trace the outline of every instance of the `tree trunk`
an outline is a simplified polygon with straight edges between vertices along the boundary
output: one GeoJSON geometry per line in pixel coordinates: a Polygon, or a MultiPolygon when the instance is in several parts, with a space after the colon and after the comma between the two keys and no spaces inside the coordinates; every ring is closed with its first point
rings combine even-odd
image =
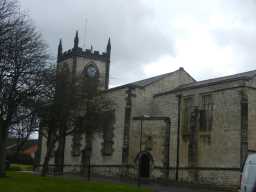
{"type": "Polygon", "coordinates": [[[60,138],[58,142],[58,147],[57,152],[55,158],[55,168],[56,174],[61,175],[63,175],[64,164],[64,160],[65,144],[65,133],[61,133],[62,136],[60,138]]]}
{"type": "Polygon", "coordinates": [[[49,166],[50,154],[51,153],[50,150],[47,149],[47,150],[43,164],[41,175],[42,176],[46,176],[48,173],[49,169],[48,164],[49,166]]]}
{"type": "Polygon", "coordinates": [[[87,176],[89,179],[91,171],[89,170],[90,168],[90,161],[92,149],[92,132],[87,132],[86,135],[86,145],[83,151],[82,158],[82,162],[81,175],[83,176],[87,176]]]}
{"type": "Polygon", "coordinates": [[[6,158],[6,148],[8,136],[8,131],[7,126],[4,125],[3,121],[1,121],[0,124],[0,177],[4,177],[6,176],[5,171],[5,165],[6,163],[5,164],[6,158]]]}
{"type": "Polygon", "coordinates": [[[36,170],[40,165],[41,161],[42,145],[43,136],[42,133],[42,124],[40,124],[39,129],[39,136],[38,145],[38,149],[35,154],[35,158],[33,167],[33,171],[37,171],[36,170]]]}
{"type": "Polygon", "coordinates": [[[54,145],[55,143],[53,141],[53,137],[51,133],[49,133],[47,140],[47,149],[43,164],[41,175],[42,176],[46,176],[48,174],[49,170],[49,163],[51,156],[52,153],[54,149],[54,145]]]}

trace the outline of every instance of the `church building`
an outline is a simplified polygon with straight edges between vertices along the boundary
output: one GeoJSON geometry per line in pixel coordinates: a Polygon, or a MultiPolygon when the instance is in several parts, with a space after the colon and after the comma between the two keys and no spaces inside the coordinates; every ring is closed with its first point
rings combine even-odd
{"type": "MultiPolygon", "coordinates": [[[[226,186],[239,186],[240,171],[248,154],[256,151],[256,70],[223,77],[200,81],[196,81],[185,69],[181,68],[172,72],[109,89],[109,81],[111,46],[109,39],[106,47],[106,51],[102,53],[88,49],[84,50],[79,47],[78,32],[74,40],[74,47],[67,51],[63,52],[61,42],[58,51],[58,67],[68,66],[74,75],[84,73],[89,78],[97,78],[100,83],[99,89],[110,99],[114,102],[114,121],[111,126],[103,127],[105,133],[97,133],[93,135],[90,163],[91,173],[97,175],[112,176],[135,177],[170,180],[226,186]]],[[[72,135],[66,137],[64,159],[64,172],[79,173],[81,168],[82,152],[86,146],[83,141],[86,137],[83,135],[80,143],[75,142],[72,135]]],[[[40,152],[41,165],[43,162],[46,150],[46,138],[41,138],[40,152]]],[[[54,156],[50,162],[54,165],[54,156]]]]}

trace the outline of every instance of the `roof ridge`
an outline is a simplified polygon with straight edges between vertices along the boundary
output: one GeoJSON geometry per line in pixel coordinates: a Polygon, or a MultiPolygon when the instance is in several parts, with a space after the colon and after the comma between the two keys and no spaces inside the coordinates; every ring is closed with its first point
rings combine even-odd
{"type": "Polygon", "coordinates": [[[128,86],[143,87],[144,87],[161,79],[164,78],[164,77],[174,73],[183,70],[181,71],[185,71],[184,68],[180,67],[180,68],[174,71],[158,75],[144,79],[139,80],[132,82],[126,84],[111,88],[105,91],[108,91],[124,88],[128,86]],[[146,81],[153,80],[155,79],[156,80],[151,82],[144,84],[146,85],[138,85],[138,83],[142,83],[146,81]]]}
{"type": "Polygon", "coordinates": [[[221,79],[225,78],[229,78],[233,76],[237,76],[246,74],[247,73],[255,72],[256,74],[256,70],[249,70],[251,71],[240,72],[242,73],[237,73],[230,75],[223,76],[212,78],[202,80],[198,81],[185,84],[181,85],[182,86],[193,84],[200,83],[208,81],[221,79]]]}
{"type": "Polygon", "coordinates": [[[158,75],[150,77],[145,79],[140,79],[142,80],[135,81],[131,83],[128,84],[134,84],[138,82],[147,81],[148,80],[157,78],[162,77],[163,79],[163,77],[171,74],[176,72],[180,70],[181,69],[177,69],[177,70],[170,72],[158,75]]]}

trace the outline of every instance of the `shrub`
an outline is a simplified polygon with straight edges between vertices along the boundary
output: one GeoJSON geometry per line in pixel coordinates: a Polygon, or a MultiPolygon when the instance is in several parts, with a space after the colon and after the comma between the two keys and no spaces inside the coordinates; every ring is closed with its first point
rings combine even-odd
{"type": "Polygon", "coordinates": [[[7,158],[11,163],[11,164],[15,163],[17,164],[21,164],[32,165],[34,161],[33,158],[32,158],[28,155],[23,154],[19,153],[20,154],[13,153],[12,154],[8,154],[7,158]]]}

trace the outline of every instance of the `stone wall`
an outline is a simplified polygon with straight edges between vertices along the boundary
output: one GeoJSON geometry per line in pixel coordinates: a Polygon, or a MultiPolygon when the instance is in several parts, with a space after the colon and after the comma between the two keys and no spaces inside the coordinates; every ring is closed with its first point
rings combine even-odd
{"type": "MultiPolygon", "coordinates": [[[[194,82],[194,80],[182,67],[180,69],[161,79],[143,88],[137,88],[132,92],[137,96],[132,99],[132,118],[134,117],[146,115],[159,117],[160,116],[168,116],[168,112],[159,110],[159,106],[154,101],[154,95],[158,93],[171,90],[182,84],[194,82]]],[[[164,177],[164,172],[166,172],[166,168],[164,168],[164,155],[163,148],[166,147],[165,139],[166,137],[166,123],[162,120],[145,120],[143,124],[143,138],[151,136],[154,140],[154,148],[150,152],[155,159],[152,168],[151,172],[151,176],[156,178],[160,177],[164,177]]],[[[130,175],[138,175],[137,171],[138,165],[136,165],[135,158],[139,152],[139,139],[140,121],[131,119],[132,123],[131,125],[129,145],[130,145],[129,156],[129,164],[134,168],[130,168],[130,175]]],[[[171,103],[176,101],[176,97],[175,100],[168,100],[168,102],[163,104],[165,108],[171,103]]],[[[143,146],[141,151],[145,150],[145,146],[143,146]]],[[[173,107],[171,104],[169,107],[173,107]]],[[[173,143],[173,140],[169,141],[173,143]]],[[[168,158],[174,158],[172,156],[168,158]]]]}
{"type": "Polygon", "coordinates": [[[132,116],[149,115],[159,115],[157,111],[154,108],[153,102],[154,104],[153,96],[156,94],[174,89],[180,85],[189,83],[194,82],[194,79],[182,68],[180,68],[180,69],[161,79],[141,89],[137,88],[134,92],[136,96],[137,97],[133,98],[132,116]]]}
{"type": "MultiPolygon", "coordinates": [[[[98,171],[104,173],[106,172],[103,166],[107,167],[107,170],[113,169],[117,169],[114,167],[117,165],[121,165],[122,148],[123,140],[123,130],[124,126],[123,122],[125,101],[126,89],[120,89],[116,91],[106,93],[106,96],[114,102],[113,106],[115,110],[115,122],[113,126],[113,153],[110,155],[103,155],[102,151],[103,145],[103,133],[101,132],[95,133],[93,136],[91,163],[95,167],[93,169],[96,175],[98,171]]],[[[72,147],[72,136],[68,136],[66,140],[65,155],[65,165],[73,165],[70,167],[76,167],[76,170],[81,164],[81,158],[82,154],[79,156],[74,157],[71,153],[72,147]]],[[[85,136],[83,135],[81,150],[85,147],[85,136]]],[[[65,167],[66,172],[72,171],[73,168],[65,167]]]]}
{"type": "MultiPolygon", "coordinates": [[[[171,136],[170,159],[170,165],[173,169],[170,173],[170,179],[175,179],[175,172],[177,157],[177,150],[178,108],[178,100],[177,95],[182,94],[182,100],[187,97],[193,97],[193,106],[198,106],[199,110],[202,105],[202,95],[211,94],[214,102],[213,109],[213,121],[212,130],[209,132],[200,132],[198,128],[196,133],[197,137],[197,160],[195,168],[191,168],[189,162],[189,138],[183,137],[182,116],[181,114],[180,125],[179,168],[179,180],[182,180],[190,182],[211,183],[221,185],[239,185],[240,153],[241,110],[240,106],[241,98],[241,87],[245,84],[241,81],[237,81],[232,83],[225,83],[193,89],[175,93],[165,94],[164,95],[155,97],[154,104],[154,113],[158,113],[170,117],[171,121],[171,136]],[[225,177],[222,175],[228,175],[225,177]]],[[[181,103],[181,113],[182,111],[183,101],[181,103]]]]}
{"type": "MultiPolygon", "coordinates": [[[[207,169],[205,170],[198,170],[198,179],[196,182],[196,183],[201,184],[217,185],[218,186],[233,188],[239,187],[238,183],[240,182],[240,174],[239,170],[213,170],[207,169]]],[[[195,180],[194,179],[190,171],[182,169],[180,169],[179,172],[180,177],[179,181],[184,182],[188,182],[195,183],[195,180]]]]}
{"type": "Polygon", "coordinates": [[[144,152],[146,151],[150,153],[153,159],[150,165],[150,176],[158,178],[159,177],[164,177],[164,173],[163,172],[159,172],[154,168],[156,167],[160,167],[164,168],[166,159],[165,152],[166,154],[166,147],[165,139],[167,135],[165,134],[167,133],[169,128],[163,120],[133,120],[133,123],[130,132],[130,141],[129,160],[129,164],[137,168],[138,168],[138,160],[140,159],[137,159],[140,152],[144,152]],[[141,125],[142,127],[142,134],[141,131],[141,125]],[[140,147],[140,141],[141,143],[141,150],[140,147]]]}
{"type": "Polygon", "coordinates": [[[113,143],[113,151],[112,155],[106,156],[103,155],[101,150],[103,141],[102,133],[99,133],[95,135],[93,142],[92,162],[97,165],[120,165],[121,163],[122,151],[123,141],[124,117],[124,111],[126,100],[126,93],[127,89],[123,88],[112,92],[112,91],[108,92],[106,96],[114,102],[115,116],[114,130],[113,143]]]}
{"type": "MultiPolygon", "coordinates": [[[[153,107],[153,114],[161,116],[166,116],[170,118],[170,152],[169,150],[170,156],[170,161],[169,163],[170,167],[176,167],[177,151],[176,153],[177,143],[177,137],[178,117],[178,99],[175,94],[167,94],[169,95],[164,95],[160,97],[156,97],[154,98],[153,107]]],[[[172,170],[173,173],[176,170],[172,170]]],[[[172,177],[173,180],[176,177],[172,177]]],[[[172,175],[175,176],[175,175],[176,174],[172,175]]]]}
{"type": "Polygon", "coordinates": [[[248,86],[251,88],[247,88],[248,96],[248,148],[249,152],[256,152],[256,88],[255,90],[256,84],[256,78],[253,78],[249,83],[248,81],[248,86]]]}
{"type": "MultiPolygon", "coordinates": [[[[111,156],[104,156],[101,152],[103,139],[101,133],[94,135],[93,143],[92,160],[93,164],[97,166],[94,170],[100,174],[101,170],[104,170],[104,165],[107,170],[113,169],[116,170],[116,166],[122,167],[122,146],[123,148],[124,126],[125,108],[127,100],[127,95],[128,87],[124,87],[122,88],[118,88],[110,89],[106,94],[109,98],[115,102],[115,117],[116,121],[114,127],[114,134],[113,141],[114,151],[111,156]]],[[[152,109],[153,99],[153,95],[162,91],[170,90],[182,84],[187,83],[194,81],[188,73],[186,73],[182,68],[166,77],[143,88],[136,88],[131,92],[136,96],[131,98],[131,104],[132,102],[131,110],[132,110],[130,118],[131,124],[131,129],[133,129],[133,122],[132,118],[139,115],[152,114],[153,108],[152,109]]],[[[131,141],[129,141],[130,149],[131,150],[133,149],[134,143],[131,141]]],[[[131,140],[135,137],[130,131],[130,136],[131,140]]],[[[132,156],[131,158],[129,154],[129,163],[132,156]]],[[[131,168],[129,172],[133,172],[131,168]]],[[[122,169],[124,168],[119,168],[119,170],[122,169]]]]}

